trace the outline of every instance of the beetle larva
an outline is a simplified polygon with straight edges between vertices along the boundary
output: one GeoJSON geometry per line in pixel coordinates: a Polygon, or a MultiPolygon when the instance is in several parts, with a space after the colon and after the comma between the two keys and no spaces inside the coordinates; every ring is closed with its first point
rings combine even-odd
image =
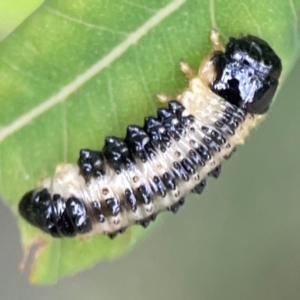
{"type": "Polygon", "coordinates": [[[181,68],[190,79],[188,88],[174,100],[168,100],[164,95],[159,98],[168,102],[168,108],[158,109],[156,118],[147,116],[143,127],[128,125],[125,139],[110,136],[106,138],[103,151],[97,151],[85,149],[81,150],[77,165],[73,164],[59,164],[53,177],[41,181],[37,189],[30,191],[24,195],[19,205],[20,214],[30,223],[55,237],[71,237],[81,235],[105,234],[112,237],[134,224],[140,224],[145,227],[163,210],[177,211],[184,202],[184,197],[190,192],[201,194],[205,186],[207,176],[218,177],[223,160],[228,158],[238,145],[243,143],[250,130],[262,120],[269,107],[278,85],[278,81],[282,68],[280,59],[266,42],[255,36],[247,35],[237,38],[230,38],[225,48],[219,43],[217,33],[212,31],[213,51],[205,58],[196,74],[185,64],[181,64],[181,68]]]}

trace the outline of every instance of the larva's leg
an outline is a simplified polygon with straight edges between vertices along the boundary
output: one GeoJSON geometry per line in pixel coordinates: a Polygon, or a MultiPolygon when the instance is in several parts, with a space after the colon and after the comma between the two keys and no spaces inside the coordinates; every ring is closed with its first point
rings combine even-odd
{"type": "Polygon", "coordinates": [[[167,103],[172,100],[173,100],[175,99],[167,96],[168,95],[162,94],[158,94],[156,95],[158,99],[161,103],[167,103]]]}
{"type": "Polygon", "coordinates": [[[187,63],[183,62],[180,62],[180,68],[183,73],[190,79],[191,79],[197,76],[197,73],[191,68],[190,67],[187,63]]]}
{"type": "Polygon", "coordinates": [[[224,52],[225,50],[225,49],[224,45],[220,42],[219,37],[219,32],[215,29],[214,29],[211,31],[210,38],[212,45],[213,51],[220,51],[224,52]]]}
{"type": "MultiPolygon", "coordinates": [[[[182,71],[190,80],[197,76],[197,73],[192,69],[190,67],[187,63],[181,62],[180,63],[180,68],[182,71]]],[[[174,100],[174,98],[171,98],[164,94],[157,94],[157,97],[159,101],[163,103],[167,103],[172,100],[174,100]]]]}

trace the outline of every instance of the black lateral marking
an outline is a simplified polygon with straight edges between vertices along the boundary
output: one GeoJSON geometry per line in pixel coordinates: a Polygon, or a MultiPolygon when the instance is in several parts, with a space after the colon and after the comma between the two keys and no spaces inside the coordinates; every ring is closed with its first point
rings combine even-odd
{"type": "Polygon", "coordinates": [[[101,205],[99,201],[95,200],[92,202],[95,213],[99,222],[103,223],[105,220],[105,216],[101,208],[101,205]]]}
{"type": "Polygon", "coordinates": [[[220,146],[210,137],[208,136],[204,136],[203,141],[212,151],[216,152],[220,152],[221,150],[220,146]]]}
{"type": "Polygon", "coordinates": [[[75,197],[70,197],[66,202],[66,212],[73,225],[76,230],[77,233],[82,234],[86,233],[92,230],[92,224],[83,202],[79,199],[75,197]]]}
{"type": "Polygon", "coordinates": [[[199,184],[194,187],[191,192],[194,193],[196,193],[200,195],[203,191],[206,185],[206,180],[202,180],[199,184]]]}
{"type": "Polygon", "coordinates": [[[187,157],[188,158],[184,158],[181,162],[181,164],[187,173],[191,175],[194,174],[195,174],[196,170],[191,160],[187,157]]]}
{"type": "Polygon", "coordinates": [[[139,192],[141,196],[142,200],[144,204],[149,204],[151,202],[151,198],[153,194],[151,187],[147,184],[141,184],[137,189],[139,192]]]}
{"type": "Polygon", "coordinates": [[[185,169],[183,167],[180,162],[174,162],[173,165],[174,168],[172,168],[176,171],[174,171],[178,178],[183,179],[181,180],[187,181],[189,180],[189,176],[185,169]]]}
{"type": "Polygon", "coordinates": [[[231,115],[225,112],[223,112],[223,114],[220,120],[220,122],[221,122],[225,124],[234,132],[235,130],[239,125],[239,120],[235,118],[231,115]]]}
{"type": "Polygon", "coordinates": [[[117,216],[120,212],[121,208],[120,210],[120,205],[118,199],[114,198],[109,198],[105,200],[105,202],[109,208],[112,216],[117,216]]]}
{"type": "Polygon", "coordinates": [[[159,120],[153,117],[146,117],[145,120],[144,129],[147,133],[149,136],[152,143],[159,148],[162,152],[166,152],[166,147],[169,147],[171,144],[171,138],[167,132],[166,128],[165,128],[159,120]]]}
{"type": "Polygon", "coordinates": [[[171,211],[172,213],[176,214],[181,206],[183,206],[184,202],[185,204],[185,199],[183,198],[182,197],[179,201],[171,206],[167,207],[167,210],[171,211]]]}
{"type": "Polygon", "coordinates": [[[212,129],[210,135],[211,138],[219,145],[224,145],[227,141],[225,137],[220,131],[216,129],[212,129]]]}
{"type": "Polygon", "coordinates": [[[162,123],[163,125],[166,129],[168,133],[175,141],[179,141],[180,139],[180,135],[178,131],[177,133],[176,126],[179,122],[179,121],[172,112],[167,109],[163,108],[161,108],[157,110],[157,114],[159,119],[162,123]]]}
{"type": "Polygon", "coordinates": [[[147,160],[147,152],[145,148],[148,143],[150,142],[150,138],[147,134],[141,127],[134,125],[129,125],[127,128],[127,134],[125,140],[125,141],[133,153],[133,155],[138,157],[138,158],[144,162],[148,161],[147,160]]]}
{"type": "Polygon", "coordinates": [[[233,154],[238,150],[236,149],[238,148],[234,147],[231,152],[227,155],[223,156],[225,157],[223,158],[227,160],[230,159],[233,154]]]}
{"type": "Polygon", "coordinates": [[[232,106],[227,106],[223,113],[225,113],[230,115],[238,121],[238,123],[245,121],[246,116],[246,112],[242,109],[239,108],[235,105],[230,105],[232,106]]]}
{"type": "Polygon", "coordinates": [[[213,178],[218,178],[221,172],[221,164],[219,165],[208,174],[208,176],[215,177],[213,178]]]}
{"type": "Polygon", "coordinates": [[[226,124],[220,120],[217,120],[215,123],[216,127],[221,131],[232,136],[235,134],[235,130],[231,128],[226,124]]]}
{"type": "Polygon", "coordinates": [[[87,149],[81,149],[80,152],[78,161],[78,165],[80,170],[80,174],[84,177],[85,181],[87,182],[93,177],[99,178],[105,175],[105,172],[104,157],[103,153],[99,151],[95,151],[87,149]]]}
{"type": "Polygon", "coordinates": [[[200,144],[198,148],[195,149],[197,153],[201,156],[204,161],[207,161],[211,159],[211,154],[209,150],[204,144],[200,144]]]}
{"type": "Polygon", "coordinates": [[[108,163],[118,174],[121,173],[121,169],[123,168],[127,169],[131,168],[134,164],[134,160],[129,150],[127,145],[122,139],[112,136],[108,136],[105,140],[105,144],[102,150],[103,154],[107,160],[108,163]]]}
{"type": "MultiPolygon", "coordinates": [[[[64,198],[59,194],[54,194],[53,197],[52,208],[53,206],[52,212],[52,216],[53,222],[55,219],[55,225],[57,226],[51,227],[53,226],[49,226],[50,232],[53,237],[71,237],[75,236],[77,231],[74,224],[70,218],[66,210],[66,202],[64,198]]],[[[44,193],[45,189],[40,192],[40,197],[44,197],[44,193]]]]}
{"type": "Polygon", "coordinates": [[[171,171],[164,173],[162,179],[163,182],[168,189],[175,190],[176,188],[176,181],[174,173],[171,171]]]}
{"type": "Polygon", "coordinates": [[[205,162],[197,152],[195,149],[191,149],[189,152],[189,157],[192,162],[197,165],[204,166],[205,164],[205,162]]]}
{"type": "Polygon", "coordinates": [[[120,232],[116,231],[114,232],[107,235],[112,241],[119,233],[120,232]]]}
{"type": "Polygon", "coordinates": [[[155,184],[157,190],[159,194],[163,197],[165,197],[167,192],[167,190],[163,182],[160,178],[160,177],[155,175],[153,179],[153,181],[155,184]]]}
{"type": "Polygon", "coordinates": [[[156,214],[154,214],[144,219],[136,221],[136,225],[140,225],[145,228],[147,228],[149,225],[151,221],[155,221],[156,219],[156,214]]]}
{"type": "Polygon", "coordinates": [[[135,197],[133,192],[127,188],[125,191],[125,197],[126,201],[129,205],[132,211],[135,212],[137,208],[137,201],[136,197],[135,197]]]}

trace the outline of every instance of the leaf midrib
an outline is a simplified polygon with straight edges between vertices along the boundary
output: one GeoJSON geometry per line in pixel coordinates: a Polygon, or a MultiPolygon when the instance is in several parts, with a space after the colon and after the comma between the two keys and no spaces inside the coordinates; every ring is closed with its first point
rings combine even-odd
{"type": "Polygon", "coordinates": [[[8,137],[27,125],[33,120],[43,114],[56,105],[64,101],[92,78],[124,54],[131,46],[139,41],[143,37],[153,28],[160,24],[165,19],[182,6],[187,0],[174,0],[166,6],[161,9],[154,15],[144,23],[136,30],[128,35],[126,39],[111,50],[107,55],[100,59],[89,68],[85,72],[74,78],[75,79],[60,89],[60,91],[33,108],[28,112],[22,115],[0,130],[0,143],[4,141],[8,137]]]}

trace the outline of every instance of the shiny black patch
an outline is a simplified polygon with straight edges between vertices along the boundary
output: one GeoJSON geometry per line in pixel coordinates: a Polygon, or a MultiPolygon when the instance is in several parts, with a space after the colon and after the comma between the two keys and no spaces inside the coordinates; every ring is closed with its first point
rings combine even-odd
{"type": "Polygon", "coordinates": [[[131,190],[127,189],[125,191],[125,197],[126,201],[129,205],[132,211],[135,212],[137,208],[137,200],[134,194],[131,190]]]}
{"type": "Polygon", "coordinates": [[[160,196],[164,197],[166,196],[167,190],[162,180],[161,180],[159,176],[154,176],[153,181],[155,183],[156,189],[160,195],[160,196]]]}
{"type": "Polygon", "coordinates": [[[84,177],[86,182],[87,182],[92,178],[90,177],[95,177],[99,178],[105,175],[104,157],[102,153],[103,152],[86,149],[81,149],[80,152],[78,161],[78,165],[80,170],[81,175],[84,177]]]}
{"type": "Polygon", "coordinates": [[[206,185],[206,180],[202,180],[199,184],[194,187],[191,192],[193,193],[202,194],[203,191],[206,185]]]}
{"type": "Polygon", "coordinates": [[[102,151],[109,164],[118,174],[121,173],[122,168],[127,169],[131,168],[134,164],[134,160],[128,148],[126,143],[121,139],[116,137],[110,136],[106,138],[104,147],[102,151]]]}
{"type": "Polygon", "coordinates": [[[268,109],[278,86],[278,80],[282,69],[281,60],[267,43],[258,37],[247,35],[236,39],[231,37],[226,47],[225,52],[215,52],[212,60],[216,71],[216,77],[211,87],[212,91],[234,105],[241,108],[247,112],[255,114],[264,114],[268,109]]]}
{"type": "Polygon", "coordinates": [[[119,202],[116,198],[109,198],[105,200],[105,202],[107,205],[109,209],[111,215],[113,216],[117,216],[120,212],[121,210],[119,202]]]}

